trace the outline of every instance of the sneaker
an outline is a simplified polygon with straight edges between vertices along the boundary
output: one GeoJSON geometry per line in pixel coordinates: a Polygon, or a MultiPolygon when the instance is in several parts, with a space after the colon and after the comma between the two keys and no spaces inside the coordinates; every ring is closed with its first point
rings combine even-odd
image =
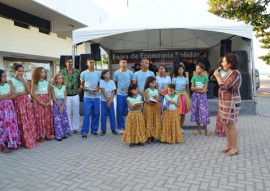
{"type": "Polygon", "coordinates": [[[87,134],[82,134],[82,138],[85,139],[87,138],[87,134]]]}
{"type": "Polygon", "coordinates": [[[107,135],[106,134],[106,132],[104,131],[102,131],[100,135],[101,136],[107,135]]]}
{"type": "Polygon", "coordinates": [[[74,134],[78,134],[78,131],[76,130],[73,131],[74,134]]]}
{"type": "Polygon", "coordinates": [[[92,132],[91,134],[95,136],[99,136],[100,135],[96,132],[92,132]]]}
{"type": "Polygon", "coordinates": [[[123,129],[119,129],[118,133],[119,131],[119,134],[123,134],[124,130],[123,129]]]}
{"type": "Polygon", "coordinates": [[[114,135],[118,135],[117,131],[113,130],[112,133],[114,135]]]}

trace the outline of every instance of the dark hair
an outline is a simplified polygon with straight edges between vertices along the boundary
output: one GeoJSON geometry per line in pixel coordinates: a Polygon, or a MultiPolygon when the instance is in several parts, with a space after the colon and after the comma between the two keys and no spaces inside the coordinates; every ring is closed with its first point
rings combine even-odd
{"type": "Polygon", "coordinates": [[[205,65],[203,63],[199,62],[196,64],[196,68],[198,66],[203,70],[205,70],[205,65]]]}
{"type": "Polygon", "coordinates": [[[203,55],[207,53],[203,51],[201,53],[200,51],[199,57],[203,56],[203,55]]]}
{"type": "Polygon", "coordinates": [[[126,61],[128,60],[124,57],[122,57],[119,59],[119,63],[122,61],[126,61]]]}
{"type": "Polygon", "coordinates": [[[73,60],[71,56],[67,56],[66,58],[65,56],[65,63],[69,60],[73,60]]]}
{"type": "Polygon", "coordinates": [[[108,69],[104,69],[103,71],[102,69],[101,75],[101,79],[103,79],[104,81],[104,78],[105,80],[104,75],[108,72],[110,71],[108,69]]]}
{"type": "Polygon", "coordinates": [[[89,57],[89,59],[88,57],[86,61],[94,60],[95,62],[95,59],[91,57],[89,57]]]}
{"type": "Polygon", "coordinates": [[[175,90],[176,89],[176,85],[174,84],[168,84],[167,88],[170,88],[175,90]]]}
{"type": "Polygon", "coordinates": [[[177,69],[177,74],[176,78],[179,74],[179,71],[178,73],[179,68],[183,68],[184,72],[183,71],[183,76],[186,77],[185,70],[185,66],[183,62],[180,62],[180,63],[177,69]]]}
{"type": "Polygon", "coordinates": [[[165,65],[160,65],[157,67],[158,71],[160,67],[164,67],[165,68],[165,72],[167,72],[167,67],[166,69],[165,65]]]}
{"type": "Polygon", "coordinates": [[[229,64],[231,64],[231,65],[230,69],[235,70],[235,69],[239,69],[240,66],[239,65],[236,55],[231,53],[227,53],[229,54],[225,54],[224,57],[229,64]]]}
{"type": "Polygon", "coordinates": [[[133,96],[131,92],[131,90],[138,88],[138,85],[136,84],[130,84],[128,88],[128,97],[132,97],[133,96]]]}
{"type": "Polygon", "coordinates": [[[4,70],[0,69],[0,82],[2,82],[2,74],[5,73],[4,70]]]}
{"type": "Polygon", "coordinates": [[[156,81],[156,78],[152,76],[148,76],[150,77],[147,77],[145,84],[144,89],[145,90],[151,86],[149,84],[152,82],[156,81]]]}
{"type": "Polygon", "coordinates": [[[14,71],[16,71],[20,68],[22,67],[22,68],[24,67],[20,64],[16,63],[14,63],[13,67],[14,71]]]}

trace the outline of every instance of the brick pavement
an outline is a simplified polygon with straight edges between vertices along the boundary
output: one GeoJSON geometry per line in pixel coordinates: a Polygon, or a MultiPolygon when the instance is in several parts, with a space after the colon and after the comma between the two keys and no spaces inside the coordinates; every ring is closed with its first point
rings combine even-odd
{"type": "MultiPolygon", "coordinates": [[[[186,141],[182,144],[177,144],[173,145],[158,143],[130,148],[127,144],[120,141],[121,137],[108,134],[103,137],[90,137],[84,141],[79,135],[72,136],[62,142],[52,141],[46,141],[38,146],[38,148],[30,150],[21,148],[10,154],[5,155],[0,153],[0,191],[16,191],[23,190],[27,191],[46,190],[62,190],[73,191],[90,190],[105,191],[110,190],[133,191],[167,191],[188,190],[192,191],[201,190],[219,191],[232,190],[242,191],[263,190],[270,190],[270,142],[269,135],[270,131],[269,118],[258,116],[241,116],[238,125],[240,132],[240,154],[233,157],[228,157],[224,154],[218,152],[221,147],[225,144],[225,138],[221,138],[216,136],[209,137],[203,136],[195,137],[192,132],[188,130],[184,136],[186,141]]],[[[214,127],[215,117],[211,116],[210,132],[214,132],[214,127]]],[[[187,116],[186,120],[188,125],[189,118],[187,116]]],[[[270,106],[269,101],[264,102],[270,106]]]]}

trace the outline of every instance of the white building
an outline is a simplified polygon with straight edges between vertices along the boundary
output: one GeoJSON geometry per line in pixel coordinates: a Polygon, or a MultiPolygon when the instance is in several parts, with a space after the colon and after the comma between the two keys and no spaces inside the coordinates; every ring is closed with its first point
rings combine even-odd
{"type": "MultiPolygon", "coordinates": [[[[13,69],[12,67],[14,63],[22,63],[25,67],[26,72],[25,77],[30,80],[32,70],[36,67],[41,66],[45,67],[47,69],[49,78],[51,78],[54,73],[58,71],[60,62],[60,55],[71,55],[72,51],[72,30],[87,26],[87,25],[75,20],[48,7],[36,1],[30,0],[0,0],[0,68],[5,70],[9,79],[13,74],[13,69]]],[[[106,13],[101,10],[99,10],[100,15],[93,12],[86,13],[85,15],[89,16],[89,19],[93,18],[94,22],[99,22],[101,18],[106,17],[106,13]]],[[[89,53],[89,44],[83,44],[79,46],[78,45],[77,54],[82,54],[89,53]]],[[[87,5],[81,4],[82,8],[86,6],[96,6],[90,0],[87,5]]],[[[68,4],[63,4],[63,6],[68,6],[68,4]]]]}

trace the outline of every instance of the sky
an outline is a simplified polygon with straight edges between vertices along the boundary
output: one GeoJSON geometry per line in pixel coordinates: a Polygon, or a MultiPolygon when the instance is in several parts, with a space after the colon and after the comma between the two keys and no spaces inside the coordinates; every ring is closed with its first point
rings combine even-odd
{"type": "MultiPolygon", "coordinates": [[[[137,2],[141,0],[78,0],[74,1],[68,0],[35,0],[41,3],[67,15],[70,17],[75,19],[90,26],[98,24],[105,21],[109,18],[117,14],[121,14],[121,9],[127,7],[127,5],[131,6],[137,2]],[[101,16],[94,21],[90,14],[95,15],[99,15],[101,16]],[[89,16],[85,16],[87,11],[89,16]]],[[[264,55],[268,51],[260,48],[260,44],[254,36],[253,40],[254,48],[254,56],[255,66],[261,74],[266,72],[270,73],[270,66],[266,65],[262,60],[258,59],[258,56],[264,55]]],[[[208,8],[207,0],[188,0],[194,3],[201,8],[207,10],[208,8]]],[[[196,13],[193,13],[193,17],[194,15],[196,13]]]]}

